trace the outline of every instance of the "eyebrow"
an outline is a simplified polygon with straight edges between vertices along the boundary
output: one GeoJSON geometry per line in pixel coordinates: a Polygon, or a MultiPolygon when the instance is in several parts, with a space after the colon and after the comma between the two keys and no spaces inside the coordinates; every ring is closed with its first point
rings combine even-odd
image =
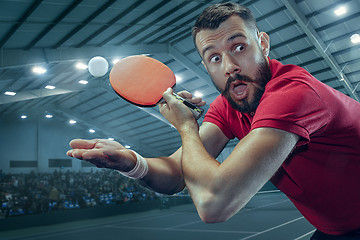
{"type": "Polygon", "coordinates": [[[228,42],[230,42],[237,38],[241,37],[246,38],[245,34],[241,33],[237,33],[233,35],[228,39],[228,42]]]}
{"type": "MultiPolygon", "coordinates": [[[[246,38],[246,36],[242,33],[237,33],[233,35],[228,38],[227,41],[228,43],[233,41],[235,39],[241,37],[246,38]]],[[[202,55],[203,56],[204,56],[206,52],[214,48],[214,47],[215,46],[211,45],[209,46],[204,49],[203,48],[202,55]]]]}

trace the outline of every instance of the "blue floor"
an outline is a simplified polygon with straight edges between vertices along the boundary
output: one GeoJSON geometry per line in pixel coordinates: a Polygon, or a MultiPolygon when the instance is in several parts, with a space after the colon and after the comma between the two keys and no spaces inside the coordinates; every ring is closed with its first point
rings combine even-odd
{"type": "Polygon", "coordinates": [[[206,224],[201,221],[193,205],[191,204],[173,207],[169,209],[155,210],[141,213],[121,215],[112,217],[72,222],[48,226],[0,232],[0,240],[38,240],[42,239],[59,240],[138,240],[146,239],[163,240],[196,240],[213,240],[244,240],[248,239],[255,240],[291,240],[310,239],[310,237],[315,230],[299,212],[295,208],[289,200],[281,192],[272,192],[274,193],[258,194],[248,203],[246,207],[226,222],[213,224],[206,224]]]}

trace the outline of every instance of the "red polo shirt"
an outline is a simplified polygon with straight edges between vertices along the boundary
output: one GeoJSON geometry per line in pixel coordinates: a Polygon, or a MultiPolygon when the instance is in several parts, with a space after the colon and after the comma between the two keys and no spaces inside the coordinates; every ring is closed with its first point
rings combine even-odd
{"type": "Polygon", "coordinates": [[[261,127],[270,127],[280,129],[294,133],[301,137],[294,152],[283,164],[271,180],[274,185],[284,192],[308,221],[321,231],[328,234],[339,235],[360,228],[360,103],[324,84],[316,79],[303,69],[294,65],[283,65],[275,60],[270,60],[272,78],[266,86],[265,92],[255,113],[249,114],[242,114],[232,108],[224,97],[220,96],[215,99],[205,117],[204,121],[216,124],[230,140],[235,137],[241,139],[253,129],[261,127]]]}

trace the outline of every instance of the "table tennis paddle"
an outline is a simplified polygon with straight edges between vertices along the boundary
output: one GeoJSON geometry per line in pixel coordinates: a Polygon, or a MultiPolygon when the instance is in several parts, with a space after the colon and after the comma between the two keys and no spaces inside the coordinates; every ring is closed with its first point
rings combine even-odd
{"type": "MultiPolygon", "coordinates": [[[[174,88],[176,84],[176,79],[174,74],[170,68],[161,62],[153,58],[143,55],[134,55],[122,59],[113,66],[109,76],[111,86],[117,94],[127,101],[135,105],[143,107],[152,107],[157,105],[162,99],[162,95],[169,87],[174,88]]],[[[178,95],[174,91],[173,95],[190,109],[196,119],[200,118],[204,111],[204,110],[196,106],[178,95]]]]}

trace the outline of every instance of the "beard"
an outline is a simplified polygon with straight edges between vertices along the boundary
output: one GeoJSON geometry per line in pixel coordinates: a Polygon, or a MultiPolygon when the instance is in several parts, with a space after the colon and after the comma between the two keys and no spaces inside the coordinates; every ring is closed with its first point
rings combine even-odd
{"type": "Polygon", "coordinates": [[[272,76],[270,69],[266,62],[264,57],[264,61],[260,63],[259,68],[254,79],[250,77],[245,75],[236,74],[235,76],[228,78],[225,89],[221,93],[228,101],[232,108],[243,113],[248,113],[255,112],[265,91],[265,86],[270,80],[272,76]],[[230,86],[232,82],[237,80],[240,80],[246,82],[256,83],[260,85],[260,87],[256,87],[255,90],[254,97],[252,101],[248,101],[247,98],[240,101],[235,101],[231,96],[229,92],[230,86]]]}

